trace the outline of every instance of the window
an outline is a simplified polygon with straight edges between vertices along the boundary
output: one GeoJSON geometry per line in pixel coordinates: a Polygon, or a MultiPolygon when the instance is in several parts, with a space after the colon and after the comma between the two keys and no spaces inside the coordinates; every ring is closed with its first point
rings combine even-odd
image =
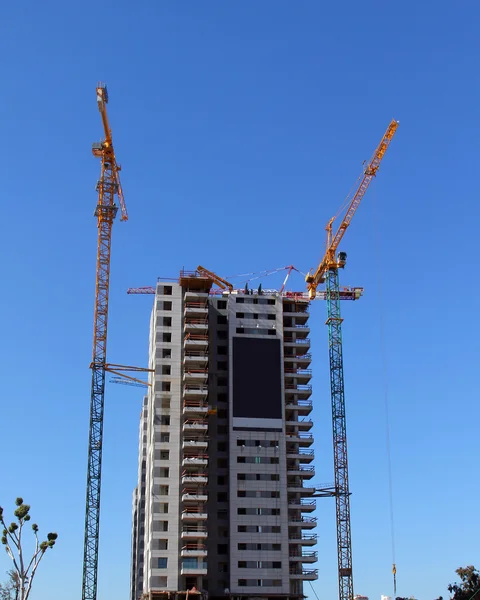
{"type": "Polygon", "coordinates": [[[217,427],[217,433],[220,434],[227,434],[227,426],[223,425],[217,427]]]}
{"type": "Polygon", "coordinates": [[[168,503],[159,503],[159,513],[168,513],[168,503]]]}
{"type": "Polygon", "coordinates": [[[245,313],[241,312],[237,312],[236,314],[236,318],[245,318],[245,313]]]}
{"type": "Polygon", "coordinates": [[[161,407],[164,409],[169,409],[170,407],[170,399],[168,398],[162,398],[161,403],[161,407]]]}
{"type": "Polygon", "coordinates": [[[228,460],[225,458],[219,458],[217,462],[217,467],[220,468],[228,468],[228,460]]]}
{"type": "Polygon", "coordinates": [[[251,551],[281,551],[281,544],[277,543],[238,543],[237,547],[241,552],[246,550],[251,551]]]}
{"type": "Polygon", "coordinates": [[[169,450],[161,450],[160,453],[160,460],[169,460],[169,450]]]}
{"type": "Polygon", "coordinates": [[[228,545],[226,544],[220,544],[217,546],[217,550],[218,554],[228,554],[228,545]]]}
{"type": "Polygon", "coordinates": [[[222,402],[224,403],[228,402],[227,394],[225,393],[219,393],[217,396],[217,398],[218,402],[222,402]]]}
{"type": "Polygon", "coordinates": [[[227,302],[223,300],[219,300],[217,303],[217,307],[219,310],[223,310],[227,308],[227,302]]]}
{"type": "Polygon", "coordinates": [[[160,442],[165,443],[169,443],[170,439],[170,434],[168,433],[161,433],[160,436],[160,442]]]}
{"type": "Polygon", "coordinates": [[[221,371],[225,371],[228,369],[228,365],[226,361],[219,361],[217,364],[217,370],[221,371]]]}
{"type": "Polygon", "coordinates": [[[160,470],[160,477],[168,478],[169,476],[169,468],[167,467],[161,467],[160,470]]]}
{"type": "Polygon", "coordinates": [[[273,330],[268,330],[267,334],[270,335],[276,335],[276,330],[272,329],[273,330]]]}
{"type": "Polygon", "coordinates": [[[237,497],[258,498],[280,498],[280,491],[270,491],[248,490],[237,490],[237,497]]]}
{"type": "Polygon", "coordinates": [[[228,379],[226,378],[221,378],[219,377],[217,382],[218,386],[227,386],[228,384],[228,379]]]}
{"type": "Polygon", "coordinates": [[[161,496],[165,496],[169,494],[169,486],[167,485],[160,485],[158,495],[161,496]]]}
{"type": "Polygon", "coordinates": [[[166,392],[170,392],[171,390],[171,383],[169,382],[164,381],[162,382],[161,383],[161,390],[166,392]]]}
{"type": "Polygon", "coordinates": [[[161,371],[162,375],[170,375],[171,373],[171,366],[169,365],[162,365],[161,371]]]}
{"type": "Polygon", "coordinates": [[[239,334],[243,334],[244,332],[244,328],[242,327],[237,327],[236,329],[236,333],[239,334]]]}
{"type": "Polygon", "coordinates": [[[167,550],[168,548],[168,540],[166,539],[162,539],[158,540],[158,549],[161,550],[167,550]]]}
{"type": "Polygon", "coordinates": [[[158,558],[158,568],[165,569],[167,568],[168,558],[164,557],[160,557],[162,558],[158,558]]]}
{"type": "Polygon", "coordinates": [[[267,315],[267,319],[270,320],[276,320],[276,315],[271,313],[270,313],[268,314],[267,315]]]}
{"type": "Polygon", "coordinates": [[[244,303],[244,300],[246,300],[242,297],[237,297],[236,299],[236,303],[244,303]]]}
{"type": "Polygon", "coordinates": [[[217,409],[217,418],[222,419],[226,419],[228,416],[228,411],[225,409],[217,409]]]}
{"type": "Polygon", "coordinates": [[[168,521],[159,521],[159,529],[157,530],[167,532],[168,530],[168,521]]]}
{"type": "Polygon", "coordinates": [[[162,349],[162,358],[171,358],[171,349],[167,349],[166,348],[162,349]]]}
{"type": "MultiPolygon", "coordinates": [[[[168,580],[167,576],[152,576],[151,579],[151,583],[152,587],[163,589],[166,589],[168,580]]],[[[141,586],[139,589],[140,593],[141,592],[143,588],[141,586]]]]}
{"type": "Polygon", "coordinates": [[[267,299],[267,304],[270,305],[275,305],[275,299],[267,299]]]}
{"type": "Polygon", "coordinates": [[[221,509],[217,511],[217,515],[218,519],[227,519],[228,517],[228,513],[227,509],[221,509]]]}
{"type": "Polygon", "coordinates": [[[248,474],[242,473],[237,473],[237,480],[248,481],[278,481],[280,480],[279,474],[271,474],[249,473],[248,474]]]}
{"type": "Polygon", "coordinates": [[[224,315],[218,315],[217,318],[217,324],[228,324],[227,317],[224,315]]]}
{"type": "Polygon", "coordinates": [[[163,304],[163,310],[167,311],[171,311],[172,309],[172,302],[170,301],[164,301],[163,304]]]}
{"type": "Polygon", "coordinates": [[[164,333],[163,332],[162,337],[163,342],[167,342],[167,343],[171,342],[171,337],[172,337],[171,333],[164,333]]]}
{"type": "Polygon", "coordinates": [[[238,525],[237,531],[240,533],[281,533],[281,526],[273,526],[251,525],[238,525]]]}
{"type": "Polygon", "coordinates": [[[217,477],[217,484],[220,485],[225,485],[226,483],[226,476],[222,475],[218,476],[217,477]]]}
{"type": "Polygon", "coordinates": [[[221,563],[218,563],[218,571],[221,573],[227,573],[228,571],[228,563],[223,562],[219,562],[221,563]]]}
{"type": "Polygon", "coordinates": [[[220,492],[218,493],[217,494],[217,502],[227,502],[228,500],[228,496],[227,492],[220,492]]]}
{"type": "Polygon", "coordinates": [[[249,508],[241,507],[237,509],[237,515],[259,515],[263,516],[272,515],[276,516],[280,515],[280,508],[264,508],[266,507],[258,508],[249,508]]]}
{"type": "Polygon", "coordinates": [[[172,324],[172,318],[170,317],[163,317],[162,321],[162,325],[166,327],[170,327],[172,324]]]}
{"type": "Polygon", "coordinates": [[[217,338],[220,340],[227,340],[228,338],[228,332],[226,331],[221,330],[217,330],[217,338]]]}
{"type": "Polygon", "coordinates": [[[166,295],[172,295],[172,286],[164,286],[163,290],[163,294],[166,295]]]}
{"type": "Polygon", "coordinates": [[[258,464],[279,464],[279,457],[271,457],[249,456],[238,456],[237,459],[237,463],[258,464]]]}
{"type": "Polygon", "coordinates": [[[217,354],[220,355],[227,355],[227,346],[219,346],[217,349],[217,354]]]}
{"type": "Polygon", "coordinates": [[[223,452],[227,450],[227,446],[226,442],[218,442],[217,445],[217,449],[219,452],[223,452]]]}
{"type": "Polygon", "coordinates": [[[259,316],[259,315],[258,313],[254,313],[253,315],[253,319],[254,319],[258,320],[259,316]]]}
{"type": "Polygon", "coordinates": [[[168,415],[162,415],[160,418],[160,424],[163,425],[169,426],[170,424],[170,416],[168,415]]]}

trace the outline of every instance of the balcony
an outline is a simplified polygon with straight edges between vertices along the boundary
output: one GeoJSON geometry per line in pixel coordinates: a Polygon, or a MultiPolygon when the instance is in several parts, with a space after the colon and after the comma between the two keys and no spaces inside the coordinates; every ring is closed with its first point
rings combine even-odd
{"type": "Polygon", "coordinates": [[[206,539],[208,534],[207,533],[207,528],[202,526],[185,525],[182,530],[181,535],[181,539],[206,539]]]}
{"type": "Polygon", "coordinates": [[[182,463],[182,467],[188,467],[191,469],[197,467],[204,469],[208,464],[208,455],[201,455],[197,456],[184,456],[182,463]]]}
{"type": "Polygon", "coordinates": [[[308,311],[309,304],[307,300],[294,302],[290,301],[286,298],[283,304],[283,312],[284,316],[293,316],[298,319],[304,316],[307,320],[309,316],[309,309],[308,311]]]}
{"type": "Polygon", "coordinates": [[[191,471],[184,471],[182,474],[182,484],[186,484],[205,485],[208,483],[208,477],[207,473],[198,473],[191,471]]]}
{"type": "Polygon", "coordinates": [[[192,491],[184,491],[182,494],[182,502],[186,503],[187,502],[205,502],[208,500],[208,496],[200,487],[198,490],[192,491]]]}
{"type": "Polygon", "coordinates": [[[196,575],[207,575],[207,567],[196,567],[198,568],[190,567],[186,567],[182,566],[181,569],[181,575],[185,575],[189,576],[196,575]]]}
{"type": "Polygon", "coordinates": [[[312,391],[312,384],[303,384],[289,383],[285,382],[285,393],[288,398],[287,402],[294,399],[295,397],[301,399],[309,399],[311,395],[312,391]]]}
{"type": "Polygon", "coordinates": [[[181,552],[181,557],[206,557],[208,553],[207,548],[204,544],[187,544],[182,547],[181,552]]]}
{"type": "Polygon", "coordinates": [[[314,546],[317,542],[317,534],[311,533],[304,533],[302,534],[297,531],[289,533],[289,544],[299,544],[305,546],[314,546]]]}
{"type": "Polygon", "coordinates": [[[197,333],[201,333],[203,334],[208,332],[208,322],[206,318],[195,318],[189,316],[185,318],[184,325],[184,332],[197,333]]]}
{"type": "Polygon", "coordinates": [[[298,415],[306,416],[309,415],[313,408],[313,404],[311,399],[295,399],[293,395],[286,399],[286,407],[285,405],[286,410],[291,410],[296,411],[298,415]]]}
{"type": "Polygon", "coordinates": [[[288,509],[297,509],[303,512],[313,512],[316,508],[316,500],[309,499],[300,499],[292,499],[288,501],[288,509]]]}
{"type": "Polygon", "coordinates": [[[192,383],[184,386],[183,394],[184,398],[201,399],[206,398],[208,394],[208,385],[204,385],[192,383]]]}
{"type": "Polygon", "coordinates": [[[199,333],[187,333],[184,338],[184,347],[185,351],[192,349],[202,349],[208,347],[208,335],[199,333]]]}
{"type": "Polygon", "coordinates": [[[208,429],[208,424],[206,419],[188,419],[184,421],[182,428],[184,433],[191,432],[201,432],[206,433],[208,429]]]}
{"type": "Polygon", "coordinates": [[[296,572],[293,570],[290,571],[289,579],[295,579],[302,580],[313,581],[318,579],[318,569],[304,569],[300,572],[296,572]]]}
{"type": "Polygon", "coordinates": [[[301,337],[297,335],[284,335],[284,345],[288,347],[295,347],[297,351],[300,355],[301,353],[296,346],[310,346],[310,339],[306,337],[301,337]]]}
{"type": "Polygon", "coordinates": [[[308,383],[312,377],[312,370],[307,368],[301,368],[297,367],[297,368],[289,366],[285,366],[284,371],[285,377],[287,381],[290,379],[292,384],[296,381],[301,381],[304,383],[308,383]]]}
{"type": "Polygon", "coordinates": [[[309,431],[313,426],[313,421],[310,420],[306,418],[301,418],[303,419],[293,421],[287,420],[285,424],[286,424],[287,428],[288,426],[293,427],[297,427],[300,432],[300,430],[305,431],[309,431]]]}
{"type": "Polygon", "coordinates": [[[190,449],[196,449],[200,450],[207,449],[208,447],[208,441],[205,439],[184,439],[182,445],[183,450],[190,449]]]}
{"type": "Polygon", "coordinates": [[[201,400],[193,399],[185,399],[184,404],[183,411],[183,415],[187,417],[203,417],[207,416],[209,411],[209,407],[207,403],[201,400]]]}
{"type": "Polygon", "coordinates": [[[291,365],[293,363],[301,363],[302,367],[306,368],[308,364],[310,364],[312,358],[310,353],[305,353],[301,352],[296,354],[295,351],[292,355],[284,354],[284,358],[285,366],[291,365]]]}
{"type": "Polygon", "coordinates": [[[292,517],[288,516],[288,527],[299,527],[303,529],[314,529],[317,525],[317,519],[314,517],[292,517]]]}
{"type": "Polygon", "coordinates": [[[196,368],[190,365],[189,366],[185,366],[184,370],[183,381],[186,386],[204,384],[206,384],[208,380],[208,371],[206,363],[203,367],[195,365],[196,368]]]}
{"type": "Polygon", "coordinates": [[[297,493],[303,496],[310,496],[314,494],[317,488],[313,487],[306,487],[302,486],[302,480],[300,479],[293,482],[287,482],[287,491],[292,494],[297,493]]]}
{"type": "Polygon", "coordinates": [[[208,515],[204,508],[199,508],[201,507],[196,508],[190,507],[192,508],[186,508],[182,513],[181,517],[182,521],[200,521],[207,520],[208,515]]]}
{"type": "Polygon", "coordinates": [[[302,463],[311,463],[314,459],[314,450],[304,450],[297,448],[288,448],[286,453],[287,459],[293,459],[298,460],[302,463]]]}
{"type": "Polygon", "coordinates": [[[190,350],[184,352],[184,360],[185,364],[190,364],[197,363],[203,366],[208,362],[208,352],[204,350],[199,350],[194,349],[190,350]]]}
{"type": "Polygon", "coordinates": [[[291,336],[294,332],[297,338],[306,338],[310,332],[309,326],[305,324],[291,324],[285,325],[284,323],[284,329],[285,335],[291,336]]]}
{"type": "Polygon", "coordinates": [[[315,474],[315,470],[314,466],[298,465],[290,465],[292,466],[287,465],[287,476],[295,476],[300,477],[305,479],[309,479],[313,478],[315,474]]]}
{"type": "Polygon", "coordinates": [[[287,443],[290,442],[299,444],[300,446],[307,447],[311,446],[313,443],[313,436],[311,433],[293,432],[286,432],[286,439],[287,443]]]}
{"type": "Polygon", "coordinates": [[[318,558],[316,551],[311,551],[309,552],[303,552],[297,555],[290,555],[288,560],[292,563],[299,563],[297,562],[306,563],[313,563],[317,562],[318,558]]]}
{"type": "Polygon", "coordinates": [[[184,316],[187,320],[187,318],[202,318],[206,319],[208,316],[208,300],[205,298],[196,298],[194,299],[185,300],[184,305],[184,316]]]}

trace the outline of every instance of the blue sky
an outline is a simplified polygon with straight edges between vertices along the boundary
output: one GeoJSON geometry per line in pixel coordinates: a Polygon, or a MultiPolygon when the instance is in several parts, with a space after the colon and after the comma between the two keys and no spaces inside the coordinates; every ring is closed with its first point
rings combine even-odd
{"type": "MultiPolygon", "coordinates": [[[[350,256],[341,283],[366,287],[362,301],[344,307],[344,342],[351,488],[355,591],[375,598],[392,593],[384,398],[387,390],[390,415],[399,595],[428,600],[444,595],[457,567],[478,562],[478,380],[478,321],[477,232],[479,75],[478,2],[334,2],[277,0],[150,2],[32,2],[3,3],[0,27],[2,81],[0,145],[1,261],[2,468],[1,504],[9,508],[17,495],[24,495],[42,529],[59,531],[58,545],[44,561],[32,599],[51,600],[80,596],[81,582],[96,241],[94,212],[99,165],[89,149],[103,134],[94,96],[97,80],[109,83],[109,111],[130,221],[114,225],[108,360],[128,364],[146,365],[151,297],[126,296],[127,287],[154,284],[158,276],[175,277],[180,269],[202,264],[225,276],[293,264],[303,271],[316,266],[324,244],[324,226],[342,202],[393,117],[401,126],[341,248],[350,256]],[[381,321],[386,335],[382,352],[381,321]]],[[[110,385],[107,390],[98,600],[128,599],[129,581],[131,493],[135,483],[141,389],[110,385]]],[[[311,308],[317,482],[332,481],[331,432],[325,306],[318,301],[311,308]]],[[[313,585],[321,599],[337,597],[334,501],[322,500],[319,509],[319,580],[313,585]]],[[[0,573],[10,567],[6,556],[0,554],[0,573]]],[[[264,286],[280,286],[281,276],[264,281],[264,286]]],[[[303,281],[297,274],[290,286],[302,290],[303,281]]]]}

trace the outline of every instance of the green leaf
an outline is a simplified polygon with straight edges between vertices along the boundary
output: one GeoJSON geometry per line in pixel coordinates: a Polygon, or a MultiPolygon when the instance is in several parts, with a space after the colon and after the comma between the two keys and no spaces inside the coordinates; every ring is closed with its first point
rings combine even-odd
{"type": "Polygon", "coordinates": [[[15,510],[14,514],[19,520],[24,519],[26,515],[27,516],[30,509],[30,506],[25,504],[21,504],[18,509],[15,510]]]}

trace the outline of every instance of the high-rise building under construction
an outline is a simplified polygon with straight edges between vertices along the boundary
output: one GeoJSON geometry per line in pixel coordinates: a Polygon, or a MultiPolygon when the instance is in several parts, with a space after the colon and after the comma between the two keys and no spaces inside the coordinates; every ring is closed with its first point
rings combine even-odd
{"type": "Polygon", "coordinates": [[[212,292],[212,280],[198,272],[182,272],[178,283],[158,281],[150,324],[149,369],[153,369],[140,420],[138,484],[134,494],[131,599],[164,600],[199,593],[210,597],[267,598],[302,598],[304,581],[316,579],[315,533],[313,467],[309,338],[309,301],[304,295],[282,294],[269,290],[212,292]]]}

